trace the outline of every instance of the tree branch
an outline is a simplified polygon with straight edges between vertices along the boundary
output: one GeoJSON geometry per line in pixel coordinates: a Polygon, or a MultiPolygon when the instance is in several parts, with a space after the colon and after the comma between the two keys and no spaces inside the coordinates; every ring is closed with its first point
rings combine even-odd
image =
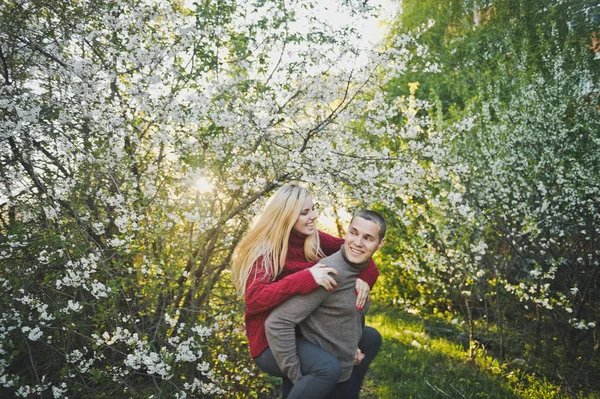
{"type": "Polygon", "coordinates": [[[2,65],[3,69],[4,85],[6,86],[11,85],[11,83],[9,77],[9,73],[8,64],[6,59],[2,51],[2,49],[0,46],[0,61],[2,65]]]}
{"type": "Polygon", "coordinates": [[[55,56],[51,54],[44,49],[40,45],[25,38],[20,37],[17,39],[26,45],[32,47],[36,50],[48,58],[49,58],[65,68],[69,68],[69,66],[61,60],[55,56]]]}

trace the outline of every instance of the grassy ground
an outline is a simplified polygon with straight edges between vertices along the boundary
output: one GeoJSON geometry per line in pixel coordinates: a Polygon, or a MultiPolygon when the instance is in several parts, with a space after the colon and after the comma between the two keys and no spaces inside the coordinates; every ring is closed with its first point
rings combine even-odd
{"type": "MultiPolygon", "coordinates": [[[[362,399],[431,398],[492,398],[505,399],[522,398],[533,399],[566,398],[562,387],[553,384],[533,371],[500,363],[482,351],[478,352],[476,360],[467,362],[467,352],[463,346],[456,342],[456,332],[451,325],[434,326],[433,332],[427,333],[423,321],[403,312],[374,308],[368,317],[368,324],[379,330],[383,337],[383,346],[378,356],[372,364],[361,395],[362,399]],[[445,337],[435,331],[445,331],[445,337]]],[[[577,399],[600,399],[600,393],[585,396],[581,395],[577,399]]]]}

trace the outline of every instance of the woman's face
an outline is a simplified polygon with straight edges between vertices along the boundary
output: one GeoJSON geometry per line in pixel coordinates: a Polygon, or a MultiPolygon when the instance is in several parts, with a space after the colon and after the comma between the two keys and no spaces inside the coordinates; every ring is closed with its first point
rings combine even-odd
{"type": "Polygon", "coordinates": [[[317,217],[312,197],[308,196],[305,201],[303,205],[299,216],[292,228],[292,231],[298,234],[307,236],[313,233],[316,228],[315,221],[317,217]]]}

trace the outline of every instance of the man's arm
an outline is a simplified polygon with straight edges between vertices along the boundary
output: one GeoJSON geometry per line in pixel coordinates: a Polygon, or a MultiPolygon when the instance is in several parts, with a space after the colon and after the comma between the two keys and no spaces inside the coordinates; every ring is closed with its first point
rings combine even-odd
{"type": "Polygon", "coordinates": [[[265,323],[266,334],[270,348],[282,372],[286,374],[294,384],[303,376],[301,368],[301,364],[297,352],[295,330],[295,325],[301,322],[315,310],[318,308],[328,294],[325,289],[321,288],[306,295],[292,297],[280,305],[271,312],[265,323]]]}

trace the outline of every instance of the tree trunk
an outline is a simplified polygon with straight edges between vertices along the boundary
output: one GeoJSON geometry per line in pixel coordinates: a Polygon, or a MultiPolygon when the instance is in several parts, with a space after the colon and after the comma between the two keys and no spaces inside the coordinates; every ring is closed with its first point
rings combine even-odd
{"type": "Polygon", "coordinates": [[[536,307],[536,316],[535,337],[535,342],[534,351],[536,356],[540,356],[542,352],[542,348],[541,347],[542,344],[541,339],[542,341],[541,332],[541,317],[540,308],[537,304],[536,307]]]}
{"type": "Polygon", "coordinates": [[[465,304],[467,312],[468,319],[469,335],[469,359],[473,359],[474,355],[473,351],[474,343],[474,338],[472,313],[471,308],[469,304],[468,298],[465,294],[465,304]]]}
{"type": "Polygon", "coordinates": [[[598,331],[600,327],[598,325],[594,328],[593,333],[593,346],[594,352],[596,352],[597,354],[599,347],[599,342],[598,331]]]}
{"type": "Polygon", "coordinates": [[[495,283],[496,289],[496,298],[497,320],[496,320],[498,328],[499,338],[500,355],[500,359],[504,359],[504,328],[503,330],[504,325],[503,320],[504,320],[503,313],[501,298],[500,293],[500,285],[497,276],[498,275],[496,272],[496,279],[495,283]]]}
{"type": "Polygon", "coordinates": [[[345,230],[341,222],[338,212],[337,208],[334,205],[333,210],[335,217],[335,222],[339,237],[345,237],[345,230]]]}
{"type": "Polygon", "coordinates": [[[473,19],[475,28],[476,27],[478,27],[480,23],[480,14],[478,8],[475,6],[473,11],[473,15],[474,19],[473,19]]]}

